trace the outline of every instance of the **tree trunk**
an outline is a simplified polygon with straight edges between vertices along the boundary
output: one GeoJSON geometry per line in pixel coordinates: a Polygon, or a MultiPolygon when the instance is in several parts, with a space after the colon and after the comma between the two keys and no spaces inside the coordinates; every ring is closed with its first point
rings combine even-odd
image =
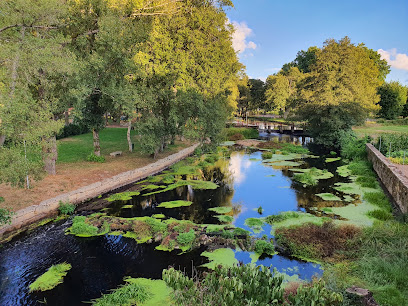
{"type": "Polygon", "coordinates": [[[131,130],[132,124],[130,119],[129,122],[127,132],[127,139],[129,148],[129,152],[132,152],[133,151],[133,147],[131,137],[131,130]]]}
{"type": "Polygon", "coordinates": [[[70,112],[66,111],[64,113],[65,122],[65,126],[68,126],[69,124],[69,113],[70,112]]]}
{"type": "Polygon", "coordinates": [[[44,167],[46,172],[51,175],[55,175],[56,173],[56,161],[58,156],[57,147],[56,137],[54,136],[53,136],[46,139],[44,139],[43,148],[43,155],[44,167]]]}
{"type": "Polygon", "coordinates": [[[94,154],[97,156],[101,156],[100,148],[99,131],[99,130],[94,129],[92,130],[93,134],[93,138],[94,154]]]}

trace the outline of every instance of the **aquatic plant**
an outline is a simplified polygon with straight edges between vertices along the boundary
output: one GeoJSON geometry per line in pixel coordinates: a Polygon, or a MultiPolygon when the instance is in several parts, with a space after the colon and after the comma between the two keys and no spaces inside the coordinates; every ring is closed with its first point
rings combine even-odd
{"type": "Polygon", "coordinates": [[[73,220],[72,226],[66,230],[68,233],[81,237],[89,237],[98,235],[98,231],[99,231],[98,227],[96,227],[86,222],[87,218],[84,216],[75,216],[73,220]]]}
{"type": "Polygon", "coordinates": [[[186,186],[190,185],[193,189],[199,190],[214,189],[218,188],[218,185],[210,181],[194,180],[179,180],[174,183],[169,185],[165,188],[161,190],[148,193],[143,195],[146,196],[166,192],[175,189],[179,187],[186,186]]]}
{"type": "Polygon", "coordinates": [[[337,196],[330,193],[319,193],[321,194],[316,194],[316,196],[320,197],[322,200],[327,201],[342,201],[342,199],[337,196]]]}
{"type": "Polygon", "coordinates": [[[287,161],[277,161],[279,162],[274,162],[270,164],[270,166],[275,167],[296,167],[301,165],[301,162],[287,161]]]}
{"type": "Polygon", "coordinates": [[[337,157],[335,158],[326,158],[325,161],[326,163],[330,163],[341,160],[341,157],[337,157]]]}
{"type": "Polygon", "coordinates": [[[309,185],[312,186],[317,184],[319,180],[326,179],[328,179],[334,176],[333,174],[325,169],[323,170],[312,167],[314,168],[302,169],[290,169],[291,171],[296,172],[293,178],[295,180],[305,185],[309,185]]]}
{"type": "Polygon", "coordinates": [[[262,228],[265,223],[263,220],[264,219],[256,218],[247,218],[244,224],[249,227],[255,232],[253,233],[258,233],[262,231],[264,229],[262,228]]]}
{"type": "Polygon", "coordinates": [[[275,251],[273,243],[269,242],[265,240],[258,240],[255,242],[255,246],[254,249],[256,253],[260,255],[265,254],[272,256],[273,255],[277,254],[275,251]]]}
{"type": "Polygon", "coordinates": [[[50,290],[54,288],[59,284],[63,283],[63,278],[65,277],[72,266],[66,262],[51,266],[47,271],[36,279],[33,283],[29,285],[29,292],[38,291],[45,291],[50,290]]]}
{"type": "Polygon", "coordinates": [[[189,232],[185,233],[180,233],[177,238],[177,242],[182,245],[190,245],[194,240],[196,236],[195,237],[195,233],[193,229],[192,228],[189,232]]]}
{"type": "Polygon", "coordinates": [[[164,219],[165,217],[165,215],[163,214],[153,214],[152,217],[158,219],[164,219]]]}
{"type": "Polygon", "coordinates": [[[258,267],[255,265],[241,265],[243,266],[225,267],[220,267],[216,266],[213,272],[205,274],[203,278],[199,278],[191,279],[180,271],[173,269],[163,270],[162,278],[166,283],[170,287],[174,290],[174,297],[177,305],[235,305],[239,306],[248,305],[280,305],[284,303],[284,299],[283,294],[284,290],[282,284],[283,280],[283,276],[274,269],[262,266],[258,267]]]}
{"type": "Polygon", "coordinates": [[[141,194],[140,193],[139,191],[126,191],[128,192],[117,193],[110,196],[106,199],[106,200],[110,202],[117,201],[126,201],[131,200],[133,196],[137,196],[141,194]]]}
{"type": "Polygon", "coordinates": [[[290,153],[285,155],[283,154],[274,154],[268,159],[263,160],[263,162],[267,163],[271,163],[285,161],[289,161],[298,159],[302,158],[302,155],[298,154],[290,153]]]}
{"type": "Polygon", "coordinates": [[[92,301],[93,306],[130,305],[168,305],[173,304],[171,301],[171,289],[161,280],[154,280],[142,278],[136,278],[124,277],[125,284],[116,289],[112,290],[112,292],[108,294],[104,294],[99,298],[92,301]]]}
{"type": "Polygon", "coordinates": [[[226,214],[231,212],[232,211],[232,207],[213,207],[215,208],[210,208],[207,210],[215,212],[218,214],[226,214]]]}
{"type": "Polygon", "coordinates": [[[210,262],[205,264],[201,265],[201,267],[206,267],[206,268],[214,270],[216,267],[220,265],[226,267],[231,267],[237,264],[238,264],[238,260],[235,258],[235,254],[233,250],[228,248],[220,248],[210,252],[205,251],[200,255],[208,258],[210,262]]]}
{"type": "Polygon", "coordinates": [[[262,152],[262,159],[267,160],[272,158],[274,154],[272,153],[274,152],[270,152],[266,151],[264,152],[262,152]]]}
{"type": "Polygon", "coordinates": [[[234,220],[232,216],[224,215],[217,215],[213,217],[217,218],[220,222],[228,223],[230,223],[234,220]]]}
{"type": "Polygon", "coordinates": [[[257,209],[257,212],[262,215],[263,211],[262,205],[261,207],[260,205],[257,209]]]}
{"type": "Polygon", "coordinates": [[[296,212],[290,211],[286,212],[282,212],[278,214],[274,215],[270,215],[264,218],[264,221],[269,224],[271,225],[275,223],[281,222],[287,220],[287,219],[298,218],[300,217],[300,214],[296,212]]]}
{"type": "Polygon", "coordinates": [[[172,201],[164,202],[160,203],[157,207],[164,208],[175,208],[189,206],[194,202],[189,201],[179,200],[174,200],[176,201],[172,201]]]}
{"type": "Polygon", "coordinates": [[[336,171],[341,177],[347,177],[351,175],[352,173],[350,169],[349,170],[348,165],[345,165],[338,167],[336,171]]]}

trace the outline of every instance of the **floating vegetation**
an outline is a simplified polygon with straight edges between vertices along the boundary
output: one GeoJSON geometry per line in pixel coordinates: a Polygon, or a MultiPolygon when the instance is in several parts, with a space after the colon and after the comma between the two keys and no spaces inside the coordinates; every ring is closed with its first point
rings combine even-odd
{"type": "Polygon", "coordinates": [[[201,265],[201,267],[205,267],[209,269],[213,270],[220,265],[224,267],[233,267],[233,266],[238,264],[238,260],[235,258],[235,254],[233,250],[228,248],[222,248],[209,252],[205,251],[200,255],[203,256],[207,257],[210,261],[211,262],[201,265]]]}
{"type": "Polygon", "coordinates": [[[140,193],[139,191],[135,191],[131,192],[125,192],[114,194],[108,197],[106,200],[110,202],[121,200],[119,201],[126,201],[131,200],[133,196],[137,196],[141,194],[140,193]]]}
{"type": "Polygon", "coordinates": [[[325,161],[327,163],[329,163],[341,160],[341,157],[337,157],[335,158],[326,158],[325,161]]]}
{"type": "Polygon", "coordinates": [[[206,228],[206,233],[213,233],[223,231],[225,229],[230,229],[231,227],[231,225],[227,225],[223,224],[224,225],[214,224],[203,224],[202,226],[206,228]]]}
{"type": "Polygon", "coordinates": [[[260,205],[257,209],[257,212],[262,215],[263,211],[262,205],[261,207],[260,205]]]}
{"type": "Polygon", "coordinates": [[[148,184],[150,185],[145,185],[140,189],[143,190],[153,190],[162,188],[166,188],[168,186],[158,185],[148,184]]]}
{"type": "Polygon", "coordinates": [[[363,195],[364,192],[362,187],[358,184],[354,182],[350,183],[336,183],[334,187],[333,188],[338,191],[342,192],[346,194],[352,194],[363,195]]]}
{"type": "Polygon", "coordinates": [[[80,237],[92,237],[94,236],[103,235],[109,232],[109,225],[108,223],[101,224],[100,223],[101,227],[97,227],[90,223],[86,216],[75,216],[71,227],[67,229],[67,233],[80,237]]]}
{"type": "Polygon", "coordinates": [[[199,170],[200,168],[196,166],[186,165],[180,166],[176,166],[177,164],[173,166],[173,171],[169,174],[176,175],[196,175],[200,173],[199,170]]]}
{"type": "Polygon", "coordinates": [[[217,218],[220,222],[226,223],[230,223],[233,222],[234,218],[232,216],[224,215],[217,215],[213,217],[217,218]]]}
{"type": "Polygon", "coordinates": [[[33,283],[29,285],[29,292],[38,291],[45,291],[50,290],[54,288],[59,284],[63,283],[63,278],[65,277],[72,266],[66,262],[51,266],[47,271],[36,279],[33,283]]]}
{"type": "Polygon", "coordinates": [[[258,233],[262,231],[265,223],[263,220],[264,219],[256,218],[247,218],[244,224],[253,230],[254,233],[258,233]]]}
{"type": "Polygon", "coordinates": [[[235,145],[235,141],[226,141],[222,143],[220,143],[220,146],[231,146],[235,145]]]}
{"type": "Polygon", "coordinates": [[[160,219],[164,219],[166,216],[163,214],[154,214],[153,213],[152,218],[160,219]]]}
{"type": "Polygon", "coordinates": [[[353,202],[354,200],[354,198],[349,195],[344,195],[343,197],[343,201],[348,202],[353,202]]]}
{"type": "Polygon", "coordinates": [[[309,186],[317,185],[318,181],[324,179],[328,179],[334,176],[332,173],[325,169],[325,170],[318,169],[314,167],[313,168],[303,169],[290,169],[290,171],[296,172],[293,178],[295,180],[305,185],[311,185],[309,186]]]}
{"type": "Polygon", "coordinates": [[[315,195],[317,196],[324,200],[325,201],[342,201],[342,199],[335,195],[330,193],[320,193],[315,195]]]}
{"type": "Polygon", "coordinates": [[[170,294],[172,289],[169,289],[163,280],[153,280],[142,278],[133,278],[127,277],[123,279],[126,283],[118,288],[111,291],[111,293],[102,295],[101,297],[92,301],[92,305],[96,306],[127,305],[156,305],[160,304],[167,305],[171,304],[170,294]]]}
{"type": "Polygon", "coordinates": [[[218,214],[226,214],[231,212],[232,211],[232,207],[213,207],[215,208],[210,208],[207,210],[215,212],[218,214]]]}
{"type": "Polygon", "coordinates": [[[278,214],[274,215],[270,215],[264,218],[265,222],[271,225],[275,223],[281,222],[288,219],[299,218],[301,215],[297,212],[292,211],[288,211],[286,212],[282,212],[278,214]]]}
{"type": "Polygon", "coordinates": [[[369,214],[370,211],[378,210],[378,207],[366,202],[364,202],[357,205],[352,204],[342,207],[332,207],[333,213],[348,220],[343,221],[336,220],[336,222],[341,223],[346,223],[358,226],[372,226],[374,221],[374,220],[369,214]]]}
{"type": "Polygon", "coordinates": [[[143,196],[147,196],[159,193],[165,192],[184,186],[191,186],[193,189],[198,190],[207,190],[214,189],[218,188],[218,185],[210,181],[194,180],[178,180],[177,182],[169,185],[165,188],[161,190],[145,194],[143,196]]]}
{"type": "Polygon", "coordinates": [[[262,161],[262,159],[252,158],[248,159],[251,161],[256,161],[254,162],[261,161],[262,161]]]}
{"type": "Polygon", "coordinates": [[[129,205],[124,205],[123,204],[122,209],[129,209],[133,208],[133,205],[131,204],[127,204],[129,205]]]}
{"type": "Polygon", "coordinates": [[[276,254],[278,254],[277,253],[274,248],[274,244],[265,240],[260,239],[255,242],[255,247],[254,249],[256,254],[263,255],[261,254],[266,254],[272,256],[276,254]]]}
{"type": "Polygon", "coordinates": [[[345,166],[341,166],[337,168],[336,172],[342,177],[347,177],[351,175],[352,173],[350,169],[349,170],[348,165],[343,165],[345,166]]]}
{"type": "Polygon", "coordinates": [[[160,203],[157,207],[164,208],[173,208],[189,206],[194,202],[189,201],[179,200],[174,200],[176,201],[172,201],[164,202],[160,203]]]}
{"type": "Polygon", "coordinates": [[[269,164],[273,167],[296,167],[301,165],[301,162],[285,161],[278,161],[280,162],[276,162],[269,164]]]}
{"type": "Polygon", "coordinates": [[[265,163],[271,163],[283,161],[289,161],[299,159],[301,159],[303,155],[291,153],[290,154],[283,155],[285,154],[273,154],[271,158],[262,160],[265,163]]]}

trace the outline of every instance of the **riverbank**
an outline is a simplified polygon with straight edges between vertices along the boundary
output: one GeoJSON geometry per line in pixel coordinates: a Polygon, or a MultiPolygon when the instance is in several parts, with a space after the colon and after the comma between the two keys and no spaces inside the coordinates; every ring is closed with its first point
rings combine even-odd
{"type": "MultiPolygon", "coordinates": [[[[38,205],[32,205],[19,210],[14,214],[11,224],[0,227],[0,238],[6,236],[15,231],[23,229],[29,225],[56,214],[58,207],[60,201],[74,204],[78,204],[113,190],[127,185],[135,181],[140,180],[164,170],[166,168],[192,154],[199,144],[195,144],[176,153],[170,155],[169,152],[159,160],[141,167],[109,177],[102,180],[98,180],[98,176],[86,176],[91,180],[97,180],[94,183],[66,193],[59,194],[58,196],[41,201],[38,205]]],[[[99,177],[106,175],[109,172],[103,163],[98,169],[99,177]]],[[[76,171],[74,176],[68,177],[71,183],[80,181],[80,175],[76,171]]],[[[53,181],[57,184],[58,178],[49,176],[48,179],[53,181]]],[[[50,186],[41,185],[45,188],[50,188],[50,186]]],[[[45,184],[48,182],[41,181],[45,184]]],[[[37,189],[37,193],[41,189],[37,189]]]]}

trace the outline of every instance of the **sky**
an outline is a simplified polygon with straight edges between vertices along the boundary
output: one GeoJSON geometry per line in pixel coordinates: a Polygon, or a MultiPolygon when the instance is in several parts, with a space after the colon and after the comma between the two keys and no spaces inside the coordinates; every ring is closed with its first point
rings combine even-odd
{"type": "Polygon", "coordinates": [[[354,44],[363,43],[369,48],[377,51],[391,66],[391,71],[386,80],[391,81],[397,81],[408,86],[408,0],[261,0],[232,0],[235,7],[227,10],[227,16],[236,29],[233,38],[233,46],[238,53],[241,61],[246,67],[246,72],[250,78],[257,78],[265,80],[267,76],[279,71],[283,64],[294,60],[298,51],[307,49],[311,46],[322,47],[325,40],[332,38],[339,40],[345,36],[349,37],[354,44]]]}

